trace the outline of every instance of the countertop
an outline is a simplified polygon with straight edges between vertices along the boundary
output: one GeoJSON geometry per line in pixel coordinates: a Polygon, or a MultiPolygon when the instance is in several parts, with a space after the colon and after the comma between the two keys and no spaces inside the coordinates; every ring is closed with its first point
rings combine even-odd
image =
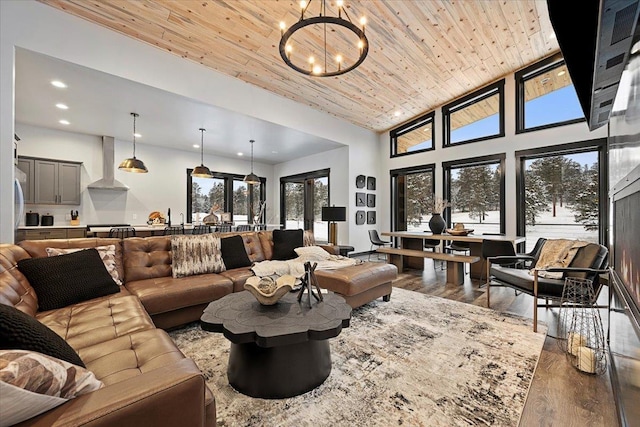
{"type": "Polygon", "coordinates": [[[58,229],[62,228],[67,229],[71,228],[72,229],[85,229],[88,227],[85,225],[55,225],[55,224],[51,226],[20,226],[19,225],[18,230],[28,231],[26,230],[35,230],[58,229]]]}

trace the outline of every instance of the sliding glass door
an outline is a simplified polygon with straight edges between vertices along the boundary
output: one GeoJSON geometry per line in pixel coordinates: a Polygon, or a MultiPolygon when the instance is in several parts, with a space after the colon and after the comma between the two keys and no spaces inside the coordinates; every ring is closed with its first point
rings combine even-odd
{"type": "Polygon", "coordinates": [[[433,209],[433,199],[435,187],[434,180],[434,165],[430,164],[412,168],[392,170],[391,175],[394,192],[393,197],[393,217],[394,231],[429,231],[428,225],[433,209]]]}
{"type": "Polygon", "coordinates": [[[281,178],[281,223],[285,225],[285,229],[301,229],[313,231],[315,239],[322,242],[328,240],[328,224],[321,221],[321,211],[323,206],[329,206],[329,169],[281,178]]]}

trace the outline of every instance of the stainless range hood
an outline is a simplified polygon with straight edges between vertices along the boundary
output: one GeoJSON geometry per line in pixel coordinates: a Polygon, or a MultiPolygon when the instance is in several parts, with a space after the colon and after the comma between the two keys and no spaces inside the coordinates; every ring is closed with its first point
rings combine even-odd
{"type": "Polygon", "coordinates": [[[115,179],[114,175],[115,167],[114,156],[115,158],[114,149],[114,137],[102,136],[102,143],[103,167],[103,177],[100,179],[88,185],[88,189],[112,190],[115,191],[128,191],[129,187],[115,179]]]}

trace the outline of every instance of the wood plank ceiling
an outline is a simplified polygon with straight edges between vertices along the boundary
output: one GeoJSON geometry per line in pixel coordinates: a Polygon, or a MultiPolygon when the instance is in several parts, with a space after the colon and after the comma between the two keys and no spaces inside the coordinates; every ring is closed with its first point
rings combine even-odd
{"type": "MultiPolygon", "coordinates": [[[[279,0],[39,0],[44,3],[185,58],[374,131],[386,131],[512,73],[543,58],[560,52],[550,23],[545,0],[346,0],[345,5],[354,24],[362,16],[367,17],[366,32],[370,44],[369,55],[358,68],[342,76],[322,78],[303,75],[286,66],[279,55],[280,20],[290,26],[299,19],[299,1],[279,0]]],[[[312,0],[306,17],[317,14],[318,0],[312,0]]],[[[330,16],[336,14],[336,0],[326,0],[330,16]]]]}

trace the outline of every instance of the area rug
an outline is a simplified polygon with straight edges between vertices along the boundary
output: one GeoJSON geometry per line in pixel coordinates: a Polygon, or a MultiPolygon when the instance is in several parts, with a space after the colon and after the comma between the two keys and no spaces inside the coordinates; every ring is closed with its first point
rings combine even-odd
{"type": "Polygon", "coordinates": [[[533,334],[531,320],[471,305],[394,288],[389,302],[374,301],[353,311],[351,325],[330,341],[333,365],[331,374],[321,386],[300,396],[278,400],[255,399],[236,392],[228,383],[226,372],[230,344],[221,334],[205,332],[195,323],[169,333],[184,354],[193,359],[205,375],[207,383],[215,395],[218,426],[471,426],[476,425],[517,426],[546,334],[544,326],[533,334]]]}

